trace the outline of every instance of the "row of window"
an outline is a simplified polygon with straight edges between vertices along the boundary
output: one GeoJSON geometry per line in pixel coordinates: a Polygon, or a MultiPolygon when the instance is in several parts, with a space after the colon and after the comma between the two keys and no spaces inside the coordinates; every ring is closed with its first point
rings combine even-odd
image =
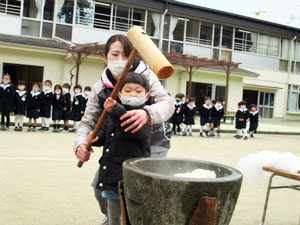
{"type": "Polygon", "coordinates": [[[289,89],[288,104],[288,110],[291,112],[300,112],[300,86],[296,85],[289,85],[289,89]]]}

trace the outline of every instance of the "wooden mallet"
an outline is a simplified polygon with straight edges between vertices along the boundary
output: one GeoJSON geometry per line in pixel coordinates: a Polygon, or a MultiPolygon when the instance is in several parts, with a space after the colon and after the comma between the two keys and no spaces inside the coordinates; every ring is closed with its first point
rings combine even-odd
{"type": "MultiPolygon", "coordinates": [[[[119,78],[111,94],[111,98],[116,99],[121,86],[123,83],[126,76],[135,60],[138,53],[160,79],[166,79],[172,75],[173,71],[173,67],[170,63],[145,32],[141,27],[136,26],[131,28],[128,32],[127,36],[129,40],[133,44],[133,49],[124,68],[124,69],[119,78]]],[[[92,137],[94,140],[97,136],[105,120],[108,112],[104,109],[101,114],[99,119],[92,133],[92,137]]],[[[89,143],[85,146],[87,150],[91,150],[92,144],[89,143]]],[[[80,169],[84,162],[79,161],[77,165],[80,169]]]]}

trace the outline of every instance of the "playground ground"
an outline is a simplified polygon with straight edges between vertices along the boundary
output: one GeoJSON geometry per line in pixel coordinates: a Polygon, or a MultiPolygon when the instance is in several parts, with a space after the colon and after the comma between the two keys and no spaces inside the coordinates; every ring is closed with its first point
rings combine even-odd
{"type": "MultiPolygon", "coordinates": [[[[16,132],[11,131],[7,132],[0,132],[0,178],[1,182],[0,191],[0,224],[13,225],[98,225],[103,217],[94,198],[91,183],[98,165],[97,161],[101,154],[101,149],[97,148],[90,161],[79,170],[76,166],[76,160],[72,148],[75,134],[40,133],[16,132]]],[[[199,138],[195,132],[193,137],[173,137],[169,157],[189,158],[210,161],[235,167],[240,158],[248,154],[266,150],[282,152],[289,151],[293,153],[300,153],[300,136],[294,135],[276,135],[258,134],[255,138],[247,141],[234,139],[232,134],[224,134],[219,138],[199,138]]],[[[230,225],[259,225],[262,214],[269,174],[264,172],[262,185],[256,185],[244,179],[238,202],[230,225]]],[[[266,225],[298,225],[300,214],[300,193],[292,190],[273,190],[271,193],[266,221],[266,225]]],[[[292,184],[296,182],[277,177],[274,184],[292,184]]]]}

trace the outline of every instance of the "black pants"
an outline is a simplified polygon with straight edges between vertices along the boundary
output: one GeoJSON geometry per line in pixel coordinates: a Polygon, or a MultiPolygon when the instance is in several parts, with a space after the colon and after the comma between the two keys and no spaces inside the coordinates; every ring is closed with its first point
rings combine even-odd
{"type": "Polygon", "coordinates": [[[177,132],[181,132],[180,124],[173,123],[173,131],[176,132],[176,125],[177,127],[177,132]]]}
{"type": "Polygon", "coordinates": [[[10,122],[10,118],[9,113],[2,113],[1,118],[1,125],[4,126],[5,120],[5,116],[6,118],[6,126],[9,127],[10,122]]]}

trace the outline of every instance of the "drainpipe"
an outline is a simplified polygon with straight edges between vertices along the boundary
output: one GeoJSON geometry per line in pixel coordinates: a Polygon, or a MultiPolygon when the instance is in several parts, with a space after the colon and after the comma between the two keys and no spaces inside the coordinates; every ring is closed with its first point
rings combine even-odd
{"type": "Polygon", "coordinates": [[[289,59],[288,71],[288,75],[286,83],[286,98],[284,98],[288,101],[287,102],[286,106],[284,110],[285,114],[285,118],[287,114],[287,109],[289,106],[288,98],[289,96],[289,92],[288,90],[291,76],[292,66],[292,57],[294,53],[294,41],[296,40],[297,36],[295,35],[292,40],[291,45],[291,49],[289,59]]]}
{"type": "Polygon", "coordinates": [[[57,0],[55,0],[54,3],[54,8],[53,19],[52,34],[52,39],[56,38],[55,37],[56,28],[57,14],[57,0]]]}
{"type": "Polygon", "coordinates": [[[163,37],[164,25],[165,15],[167,14],[168,10],[168,2],[166,2],[166,8],[161,18],[160,34],[159,41],[159,49],[162,50],[163,42],[163,37]]]}

